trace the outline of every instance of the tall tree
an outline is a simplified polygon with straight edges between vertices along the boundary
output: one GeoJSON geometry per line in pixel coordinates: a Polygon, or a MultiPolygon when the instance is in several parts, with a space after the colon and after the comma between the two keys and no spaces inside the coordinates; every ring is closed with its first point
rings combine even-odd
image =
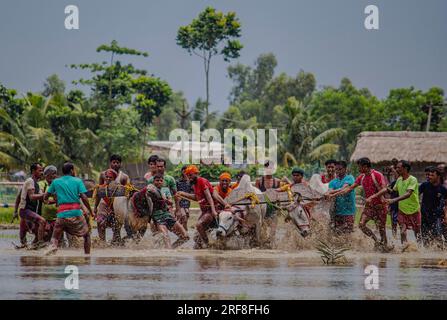
{"type": "Polygon", "coordinates": [[[202,59],[204,67],[206,87],[206,96],[205,121],[208,122],[209,118],[209,107],[210,103],[209,84],[210,65],[213,57],[219,55],[223,56],[223,59],[228,62],[232,59],[239,57],[239,53],[243,46],[237,39],[240,37],[241,31],[240,23],[233,11],[226,14],[217,11],[211,7],[207,7],[200,15],[188,25],[180,27],[177,34],[177,44],[188,51],[190,54],[194,54],[202,59]]]}
{"type": "MultiPolygon", "coordinates": [[[[135,124],[142,137],[142,156],[144,156],[144,145],[149,133],[149,127],[155,117],[159,116],[164,105],[169,101],[172,91],[168,83],[158,78],[147,75],[147,71],[134,68],[132,64],[124,64],[115,58],[118,56],[138,56],[147,57],[148,53],[125,47],[120,46],[114,39],[110,45],[102,45],[97,48],[98,53],[104,52],[110,54],[110,60],[99,63],[71,65],[72,68],[86,69],[93,73],[93,77],[89,79],[81,79],[75,83],[85,84],[91,86],[93,95],[93,101],[96,105],[96,109],[99,116],[102,129],[106,128],[112,130],[113,121],[109,117],[111,113],[119,114],[117,110],[119,106],[130,108],[135,108],[140,117],[140,124],[135,124]]],[[[106,152],[111,153],[114,148],[111,140],[105,140],[110,142],[105,145],[106,152]]]]}
{"type": "Polygon", "coordinates": [[[239,63],[235,65],[230,65],[228,68],[228,75],[234,84],[230,94],[230,104],[237,104],[247,100],[254,100],[259,98],[263,95],[266,88],[272,79],[277,65],[277,60],[273,53],[268,53],[266,54],[262,54],[255,60],[254,68],[239,63]]]}

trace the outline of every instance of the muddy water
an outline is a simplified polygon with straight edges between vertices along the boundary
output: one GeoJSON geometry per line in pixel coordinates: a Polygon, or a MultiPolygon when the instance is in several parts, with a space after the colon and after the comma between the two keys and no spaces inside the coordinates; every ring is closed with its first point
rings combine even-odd
{"type": "Polygon", "coordinates": [[[154,249],[148,245],[150,241],[130,248],[113,249],[109,248],[94,249],[90,257],[85,257],[80,249],[63,249],[56,256],[43,257],[42,252],[30,251],[18,251],[11,248],[11,241],[18,242],[16,230],[0,232],[0,299],[447,299],[447,267],[438,266],[440,260],[447,258],[445,251],[425,251],[421,252],[381,254],[362,250],[352,250],[347,253],[349,264],[341,266],[324,266],[315,250],[236,250],[228,251],[206,250],[191,250],[188,244],[185,249],[172,250],[154,249]],[[68,290],[64,288],[65,276],[64,271],[67,264],[79,267],[79,290],[68,290]],[[379,269],[379,290],[365,290],[365,267],[371,264],[377,265],[379,269]]]}

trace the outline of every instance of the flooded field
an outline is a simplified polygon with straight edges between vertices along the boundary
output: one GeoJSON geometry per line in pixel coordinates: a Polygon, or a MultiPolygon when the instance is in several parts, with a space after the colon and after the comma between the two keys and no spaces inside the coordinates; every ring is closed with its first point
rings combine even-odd
{"type": "Polygon", "coordinates": [[[44,257],[41,251],[18,251],[12,248],[11,241],[18,242],[16,230],[1,230],[0,235],[0,299],[447,299],[447,268],[439,264],[447,255],[445,251],[426,251],[384,254],[357,250],[347,251],[348,264],[340,266],[324,266],[316,250],[232,250],[228,251],[210,250],[191,250],[188,243],[184,249],[172,250],[148,248],[144,242],[131,248],[93,248],[91,256],[85,257],[80,249],[64,249],[59,251],[56,256],[44,257]],[[69,264],[79,267],[79,290],[67,290],[64,286],[66,275],[64,271],[69,264]],[[369,290],[365,288],[365,267],[372,264],[379,268],[379,290],[369,290]]]}

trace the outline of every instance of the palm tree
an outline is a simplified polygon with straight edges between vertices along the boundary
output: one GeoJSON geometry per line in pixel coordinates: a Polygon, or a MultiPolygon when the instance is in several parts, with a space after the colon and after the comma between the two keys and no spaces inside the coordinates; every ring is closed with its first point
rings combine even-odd
{"type": "Polygon", "coordinates": [[[290,159],[295,163],[300,163],[333,157],[339,151],[339,145],[332,142],[345,134],[345,129],[337,128],[326,129],[325,117],[313,118],[308,108],[304,107],[304,105],[293,97],[288,99],[287,103],[284,105],[283,110],[287,116],[288,121],[283,134],[283,142],[281,146],[283,151],[284,162],[288,164],[290,159]]]}

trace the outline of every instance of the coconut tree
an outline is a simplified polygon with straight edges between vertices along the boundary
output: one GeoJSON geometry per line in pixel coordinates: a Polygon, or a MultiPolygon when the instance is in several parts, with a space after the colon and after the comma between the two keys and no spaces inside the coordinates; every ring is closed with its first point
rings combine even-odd
{"type": "Polygon", "coordinates": [[[345,131],[340,128],[326,128],[325,117],[314,118],[311,114],[309,109],[304,106],[301,102],[292,97],[290,97],[282,110],[287,116],[288,121],[282,134],[281,145],[284,163],[289,163],[290,160],[295,163],[302,163],[322,159],[326,159],[333,156],[338,152],[339,146],[332,141],[342,136],[345,131]]]}

